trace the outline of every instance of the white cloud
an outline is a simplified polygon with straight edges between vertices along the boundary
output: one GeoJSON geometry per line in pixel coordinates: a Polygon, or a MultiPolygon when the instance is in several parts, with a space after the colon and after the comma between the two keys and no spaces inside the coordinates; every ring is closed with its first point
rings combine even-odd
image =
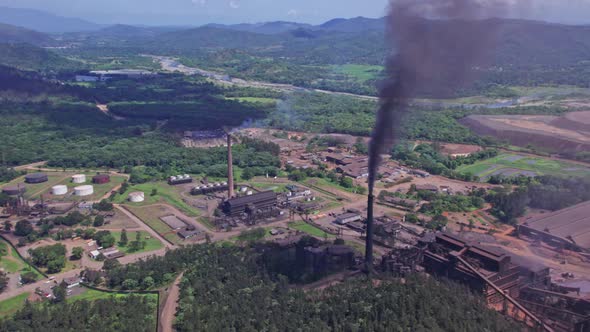
{"type": "Polygon", "coordinates": [[[290,9],[287,13],[288,16],[296,17],[299,16],[300,12],[296,9],[290,9]]]}
{"type": "Polygon", "coordinates": [[[206,5],[207,1],[208,0],[192,0],[193,3],[197,5],[204,6],[206,5]]]}
{"type": "Polygon", "coordinates": [[[231,0],[229,3],[229,5],[232,9],[236,9],[240,8],[240,6],[239,2],[235,0],[231,0]]]}

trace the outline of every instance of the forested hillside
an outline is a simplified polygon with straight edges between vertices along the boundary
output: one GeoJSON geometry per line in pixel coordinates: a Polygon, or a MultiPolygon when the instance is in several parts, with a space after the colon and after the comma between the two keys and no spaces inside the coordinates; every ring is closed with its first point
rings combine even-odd
{"type": "Polygon", "coordinates": [[[57,304],[38,304],[28,303],[11,318],[0,321],[0,331],[7,331],[118,331],[124,331],[151,332],[156,330],[156,315],[158,303],[152,298],[144,296],[132,296],[117,297],[113,296],[109,298],[90,301],[83,300],[57,304]]]}
{"type": "Polygon", "coordinates": [[[53,52],[30,44],[18,43],[0,43],[0,65],[13,67],[24,70],[33,70],[47,73],[48,72],[73,71],[87,68],[82,62],[73,61],[60,56],[53,52]]]}
{"type": "Polygon", "coordinates": [[[499,314],[486,308],[480,297],[471,294],[464,288],[442,281],[412,277],[401,283],[386,277],[378,284],[373,284],[361,277],[323,291],[305,292],[289,287],[288,279],[274,271],[272,262],[267,260],[271,255],[260,254],[284,250],[270,245],[258,245],[253,248],[225,247],[205,244],[187,247],[166,253],[165,257],[155,257],[139,263],[121,266],[111,264],[106,276],[109,286],[117,288],[132,285],[140,286],[144,278],[150,278],[157,285],[171,281],[181,271],[185,271],[181,286],[181,294],[175,327],[179,331],[279,331],[292,330],[294,326],[303,331],[512,331],[519,328],[507,321],[499,314]]]}
{"type": "Polygon", "coordinates": [[[37,45],[48,45],[53,43],[54,41],[52,38],[45,34],[39,32],[16,26],[2,23],[0,23],[0,42],[5,43],[27,43],[37,45]]]}

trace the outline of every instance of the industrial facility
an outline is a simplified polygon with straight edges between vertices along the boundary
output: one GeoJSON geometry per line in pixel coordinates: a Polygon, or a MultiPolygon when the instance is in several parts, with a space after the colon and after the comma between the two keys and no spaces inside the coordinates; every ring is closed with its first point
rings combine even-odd
{"type": "Polygon", "coordinates": [[[72,176],[72,183],[77,184],[82,184],[86,182],[86,175],[82,174],[77,174],[72,176]]]}
{"type": "Polygon", "coordinates": [[[541,241],[558,248],[563,248],[576,251],[590,252],[590,201],[584,203],[527,220],[523,224],[518,227],[518,234],[541,241]]]}
{"type": "Polygon", "coordinates": [[[229,216],[253,215],[260,211],[266,211],[276,209],[278,204],[277,197],[277,193],[270,191],[266,191],[250,195],[229,199],[222,204],[222,209],[225,214],[229,216]]]}
{"type": "Polygon", "coordinates": [[[68,193],[68,187],[65,185],[56,185],[52,187],[51,191],[52,195],[58,196],[65,195],[68,193]]]}
{"type": "Polygon", "coordinates": [[[212,183],[206,184],[192,188],[191,193],[193,195],[204,195],[219,192],[227,191],[228,189],[228,183],[226,182],[220,182],[216,183],[212,183]]]}
{"type": "Polygon", "coordinates": [[[83,185],[74,188],[74,195],[77,196],[83,197],[92,195],[94,192],[94,187],[91,185],[83,185]]]}
{"type": "Polygon", "coordinates": [[[580,288],[563,287],[552,283],[547,267],[532,266],[526,262],[519,264],[513,262],[511,256],[467,241],[454,235],[442,233],[422,238],[417,245],[403,249],[397,249],[382,257],[381,266],[382,271],[401,276],[414,272],[424,271],[433,275],[444,277],[464,284],[484,296],[486,302],[489,306],[521,320],[531,327],[544,329],[548,331],[588,331],[590,327],[590,302],[579,297],[580,288]]]}
{"type": "Polygon", "coordinates": [[[97,174],[92,178],[92,182],[95,184],[105,184],[110,182],[110,176],[107,174],[97,174]]]}
{"type": "Polygon", "coordinates": [[[131,192],[128,197],[128,200],[133,203],[137,203],[144,202],[145,198],[145,196],[144,192],[131,192]]]}
{"type": "Polygon", "coordinates": [[[191,183],[193,182],[193,178],[189,175],[187,174],[182,175],[172,176],[168,178],[168,184],[171,185],[178,185],[182,184],[191,183]]]}
{"type": "Polygon", "coordinates": [[[11,196],[18,196],[23,194],[26,192],[26,188],[24,185],[20,184],[19,185],[13,186],[8,186],[3,188],[2,191],[5,194],[11,196]]]}
{"type": "Polygon", "coordinates": [[[34,184],[43,183],[48,181],[48,177],[47,174],[43,173],[30,173],[25,176],[25,182],[30,184],[34,184]]]}

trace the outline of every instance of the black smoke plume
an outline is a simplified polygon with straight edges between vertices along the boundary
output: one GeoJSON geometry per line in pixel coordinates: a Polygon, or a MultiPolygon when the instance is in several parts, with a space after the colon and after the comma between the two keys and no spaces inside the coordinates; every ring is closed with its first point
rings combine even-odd
{"type": "MultiPolygon", "coordinates": [[[[373,199],[375,182],[382,154],[389,153],[399,135],[400,122],[408,110],[408,101],[413,98],[417,90],[432,97],[448,96],[473,80],[475,72],[484,65],[492,52],[498,25],[498,21],[489,18],[503,14],[507,8],[507,0],[391,0],[386,34],[388,41],[394,46],[394,52],[388,59],[386,65],[386,78],[379,87],[380,105],[369,148],[369,205],[373,199]]],[[[367,229],[367,265],[372,259],[372,238],[372,220],[368,220],[367,229]]],[[[373,206],[369,206],[371,214],[373,206]]]]}
{"type": "Polygon", "coordinates": [[[485,65],[494,47],[498,22],[490,18],[483,23],[481,19],[489,18],[506,11],[506,1],[495,0],[392,0],[388,23],[387,37],[395,49],[393,55],[388,58],[386,65],[386,78],[380,85],[380,107],[370,146],[370,167],[369,188],[372,192],[381,154],[388,153],[399,133],[400,122],[407,110],[408,102],[418,90],[433,97],[446,97],[472,81],[478,68],[485,65]]]}

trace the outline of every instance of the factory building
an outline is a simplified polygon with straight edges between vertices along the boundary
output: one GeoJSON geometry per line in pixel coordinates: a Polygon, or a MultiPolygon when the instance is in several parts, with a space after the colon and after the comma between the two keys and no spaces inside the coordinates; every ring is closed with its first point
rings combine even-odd
{"type": "Polygon", "coordinates": [[[305,247],[304,250],[303,263],[306,271],[319,276],[334,272],[345,270],[355,265],[355,251],[351,247],[344,245],[327,245],[329,246],[313,247],[305,247]]]}
{"type": "Polygon", "coordinates": [[[3,193],[10,196],[18,196],[23,194],[26,192],[26,188],[24,185],[18,184],[20,185],[3,187],[2,192],[3,193]]]}
{"type": "Polygon", "coordinates": [[[344,214],[338,215],[335,220],[336,223],[340,225],[345,225],[352,222],[361,221],[363,217],[359,214],[355,213],[346,213],[344,214]]]}
{"type": "Polygon", "coordinates": [[[30,184],[34,184],[43,183],[48,181],[48,177],[47,174],[43,173],[30,173],[32,174],[27,174],[25,177],[25,182],[30,184]]]}
{"type": "Polygon", "coordinates": [[[430,177],[430,173],[426,172],[427,171],[417,170],[412,170],[409,172],[413,175],[420,176],[418,177],[426,178],[430,177]]]}
{"type": "Polygon", "coordinates": [[[527,220],[521,225],[518,228],[519,235],[523,235],[535,239],[539,240],[556,247],[577,251],[590,251],[590,201],[584,203],[527,220]]]}
{"type": "Polygon", "coordinates": [[[512,263],[509,255],[492,251],[476,245],[471,245],[459,238],[448,234],[437,234],[434,241],[424,253],[423,264],[426,271],[432,274],[442,276],[466,284],[475,291],[483,294],[488,304],[500,303],[503,299],[503,295],[498,293],[483,277],[497,286],[506,294],[512,297],[518,297],[519,285],[520,266],[512,263]],[[464,262],[469,262],[470,267],[464,262]],[[476,267],[475,271],[471,267],[476,267]]]}
{"type": "Polygon", "coordinates": [[[259,210],[270,210],[276,208],[278,203],[278,198],[276,193],[272,191],[266,191],[251,195],[229,199],[222,204],[222,209],[225,214],[229,216],[239,216],[244,214],[251,215],[255,213],[259,210]]]}
{"type": "Polygon", "coordinates": [[[105,184],[110,182],[110,176],[107,174],[97,174],[99,175],[95,175],[92,179],[92,182],[95,184],[105,184]]]}

